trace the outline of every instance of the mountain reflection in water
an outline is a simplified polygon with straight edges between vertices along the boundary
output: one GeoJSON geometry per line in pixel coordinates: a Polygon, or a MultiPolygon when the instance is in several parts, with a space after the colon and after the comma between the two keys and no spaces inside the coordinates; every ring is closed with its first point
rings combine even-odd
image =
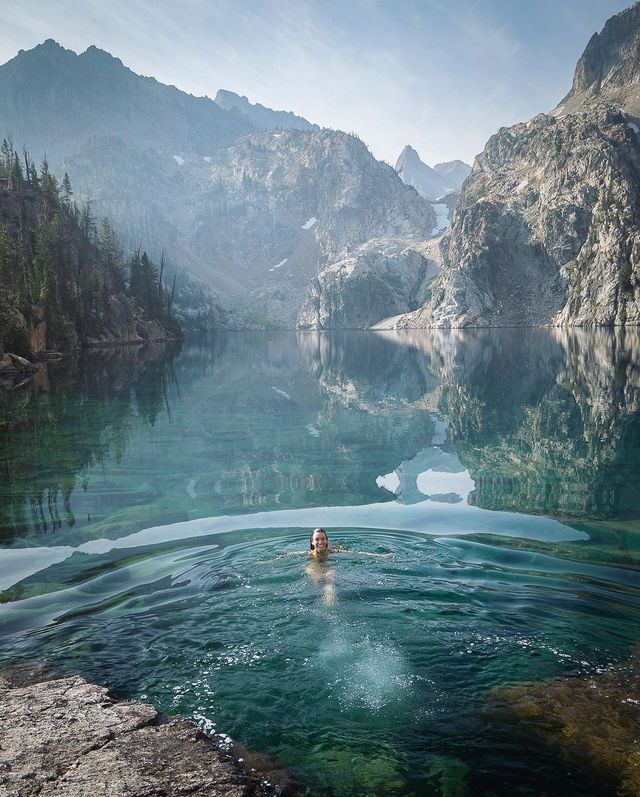
{"type": "MultiPolygon", "coordinates": [[[[515,794],[610,795],[611,786],[558,749],[520,720],[521,706],[539,691],[522,683],[553,683],[563,695],[628,658],[636,641],[640,613],[639,342],[637,330],[566,331],[537,329],[391,333],[232,333],[184,342],[183,347],[99,350],[50,366],[32,382],[0,396],[0,658],[36,658],[93,677],[130,697],[142,697],[229,734],[291,767],[314,795],[428,797],[454,794],[511,797],[515,794]],[[325,606],[301,556],[313,526],[328,526],[332,539],[358,552],[394,552],[393,560],[345,555],[334,562],[336,604],[325,606]],[[517,708],[488,716],[490,695],[508,695],[517,708]]],[[[573,716],[568,699],[560,719],[573,716]]]]}
{"type": "Polygon", "coordinates": [[[88,352],[81,361],[55,364],[29,384],[0,397],[1,470],[0,540],[43,537],[77,544],[81,539],[125,533],[167,522],[259,509],[373,503],[394,498],[411,504],[421,500],[464,501],[485,509],[549,515],[580,525],[597,519],[625,525],[637,519],[640,506],[640,403],[639,332],[635,329],[585,331],[527,329],[380,333],[309,333],[227,334],[188,343],[182,349],[155,347],[88,352]]]}

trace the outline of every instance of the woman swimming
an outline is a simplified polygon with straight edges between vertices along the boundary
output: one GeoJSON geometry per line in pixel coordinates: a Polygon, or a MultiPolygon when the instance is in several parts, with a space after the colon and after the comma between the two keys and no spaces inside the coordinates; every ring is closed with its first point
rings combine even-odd
{"type": "Polygon", "coordinates": [[[337,553],[348,552],[348,549],[341,546],[330,546],[327,533],[323,528],[315,528],[310,535],[310,548],[309,555],[318,558],[326,557],[330,553],[337,553]]]}
{"type": "Polygon", "coordinates": [[[336,571],[326,564],[330,553],[354,553],[358,555],[386,558],[392,557],[393,553],[382,554],[363,552],[353,552],[349,549],[339,545],[335,546],[329,544],[327,532],[323,529],[318,527],[311,532],[309,543],[309,556],[313,558],[309,563],[306,569],[307,573],[321,589],[324,602],[329,605],[333,605],[336,601],[335,586],[336,571]]]}
{"type": "Polygon", "coordinates": [[[309,542],[310,546],[309,555],[316,561],[310,561],[306,569],[306,573],[321,589],[323,601],[328,605],[333,605],[336,599],[335,588],[335,569],[327,567],[325,563],[330,552],[339,552],[346,549],[337,550],[329,545],[328,536],[325,530],[321,528],[317,528],[312,531],[309,542]]]}

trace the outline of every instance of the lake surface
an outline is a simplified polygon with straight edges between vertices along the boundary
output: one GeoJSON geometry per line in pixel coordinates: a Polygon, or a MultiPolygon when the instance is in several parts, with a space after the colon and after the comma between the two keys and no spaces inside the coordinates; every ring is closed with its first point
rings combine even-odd
{"type": "Polygon", "coordinates": [[[160,708],[194,718],[207,731],[220,730],[290,768],[312,795],[553,795],[614,794],[612,786],[563,756],[561,751],[491,704],[500,686],[565,676],[588,677],[626,661],[638,640],[640,613],[640,338],[637,331],[475,330],[462,332],[360,333],[231,333],[169,347],[94,351],[58,364],[0,399],[0,657],[42,660],[101,682],[125,696],[147,699],[160,708]],[[311,570],[306,552],[309,531],[320,524],[348,551],[311,570]]]}

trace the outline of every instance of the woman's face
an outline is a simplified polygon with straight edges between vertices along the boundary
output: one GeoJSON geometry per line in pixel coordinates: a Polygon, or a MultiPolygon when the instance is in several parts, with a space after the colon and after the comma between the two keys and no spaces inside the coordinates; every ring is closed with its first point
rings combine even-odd
{"type": "Polygon", "coordinates": [[[319,531],[315,531],[312,536],[312,542],[316,553],[323,553],[328,551],[328,541],[326,533],[319,531]]]}

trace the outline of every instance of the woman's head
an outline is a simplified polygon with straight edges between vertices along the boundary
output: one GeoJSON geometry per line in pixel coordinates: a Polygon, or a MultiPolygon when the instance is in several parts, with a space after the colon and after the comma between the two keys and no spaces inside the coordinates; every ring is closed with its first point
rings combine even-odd
{"type": "Polygon", "coordinates": [[[326,531],[320,527],[313,530],[310,536],[310,550],[318,552],[324,552],[328,551],[328,537],[326,531]]]}

